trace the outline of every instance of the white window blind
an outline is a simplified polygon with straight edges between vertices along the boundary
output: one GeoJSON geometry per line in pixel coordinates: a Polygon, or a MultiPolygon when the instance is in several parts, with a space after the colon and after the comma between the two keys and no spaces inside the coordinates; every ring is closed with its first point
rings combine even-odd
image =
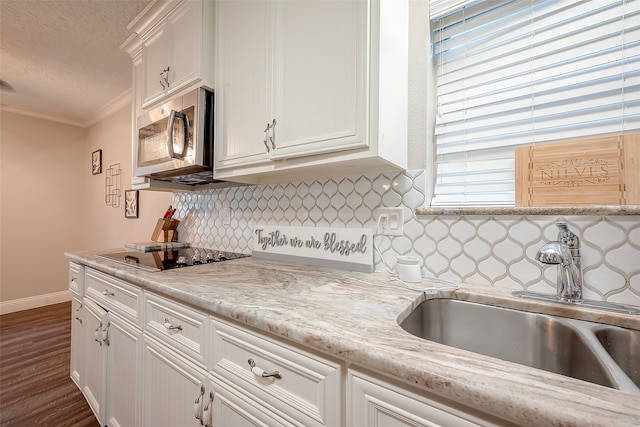
{"type": "Polygon", "coordinates": [[[436,138],[437,173],[432,205],[514,205],[514,148],[519,145],[563,139],[622,133],[640,129],[640,0],[526,0],[470,2],[445,14],[443,5],[437,5],[440,16],[432,21],[435,68],[437,77],[436,138]]]}

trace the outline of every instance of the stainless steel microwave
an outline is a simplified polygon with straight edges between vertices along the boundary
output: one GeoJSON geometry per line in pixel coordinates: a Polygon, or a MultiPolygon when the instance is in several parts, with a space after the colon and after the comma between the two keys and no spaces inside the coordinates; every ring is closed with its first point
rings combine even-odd
{"type": "Polygon", "coordinates": [[[142,176],[160,180],[177,182],[185,184],[195,184],[216,182],[213,178],[213,153],[214,93],[204,88],[198,88],[181,96],[170,100],[155,108],[150,109],[137,118],[137,144],[133,151],[136,176],[142,176]]]}

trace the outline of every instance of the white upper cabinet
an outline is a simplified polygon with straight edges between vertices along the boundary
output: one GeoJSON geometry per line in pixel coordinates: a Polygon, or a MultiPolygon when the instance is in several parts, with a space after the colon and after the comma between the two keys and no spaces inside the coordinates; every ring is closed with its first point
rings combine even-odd
{"type": "Polygon", "coordinates": [[[293,157],[367,146],[365,131],[366,107],[366,44],[367,40],[366,3],[361,1],[313,1],[277,3],[284,6],[276,8],[275,22],[274,95],[273,116],[277,121],[274,128],[275,136],[271,154],[272,159],[293,157]]]}
{"type": "Polygon", "coordinates": [[[255,183],[299,177],[296,173],[304,170],[305,177],[326,176],[334,172],[353,173],[407,168],[407,67],[408,9],[405,1],[329,1],[325,0],[295,1],[223,1],[217,2],[216,139],[215,177],[255,183]],[[393,112],[393,116],[383,116],[383,112],[393,112]]]}
{"type": "Polygon", "coordinates": [[[268,152],[263,142],[264,130],[271,117],[271,99],[272,95],[271,72],[272,65],[271,44],[271,17],[274,3],[260,0],[254,1],[231,1],[225,0],[217,2],[216,69],[215,118],[216,164],[217,168],[251,165],[268,160],[268,152]]]}
{"type": "Polygon", "coordinates": [[[156,104],[165,98],[196,86],[207,86],[213,89],[215,68],[215,2],[208,0],[184,0],[182,1],[158,1],[153,3],[130,24],[130,28],[137,34],[134,40],[127,48],[135,63],[136,56],[141,56],[141,63],[133,82],[139,86],[140,96],[140,107],[144,109],[156,104]]]}

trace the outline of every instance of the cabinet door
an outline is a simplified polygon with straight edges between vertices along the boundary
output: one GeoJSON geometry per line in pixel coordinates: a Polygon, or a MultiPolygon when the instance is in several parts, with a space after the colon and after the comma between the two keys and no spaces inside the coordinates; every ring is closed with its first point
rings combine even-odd
{"type": "Polygon", "coordinates": [[[169,57],[169,45],[171,41],[171,27],[163,27],[158,30],[143,42],[142,56],[143,70],[142,105],[143,109],[147,107],[164,96],[166,92],[166,85],[163,79],[165,69],[170,68],[169,57]]]}
{"type": "Polygon", "coordinates": [[[273,159],[316,154],[366,146],[365,129],[366,117],[367,1],[333,1],[311,0],[300,2],[278,2],[275,17],[274,97],[276,126],[275,133],[276,148],[271,155],[273,159]]]}
{"type": "Polygon", "coordinates": [[[479,418],[462,408],[457,408],[428,398],[425,393],[415,393],[410,390],[358,371],[350,370],[348,377],[348,399],[347,406],[348,416],[347,427],[437,427],[492,425],[487,419],[479,418]]]}
{"type": "Polygon", "coordinates": [[[233,391],[230,387],[227,387],[215,381],[213,387],[215,391],[213,407],[213,426],[220,426],[247,427],[292,427],[296,424],[292,424],[272,414],[268,414],[263,408],[261,408],[249,398],[233,391]]]}
{"type": "Polygon", "coordinates": [[[91,301],[85,298],[83,302],[84,306],[83,328],[82,329],[83,337],[82,342],[84,363],[85,363],[82,383],[83,385],[82,391],[89,405],[100,423],[103,424],[105,417],[106,375],[106,351],[99,336],[100,332],[106,324],[106,311],[91,301]]]}
{"type": "Polygon", "coordinates": [[[217,24],[215,121],[216,143],[216,170],[237,166],[248,166],[268,161],[267,148],[264,143],[264,130],[273,118],[271,114],[271,14],[273,2],[259,0],[255,1],[227,1],[217,2],[216,20],[217,24]]]}
{"type": "Polygon", "coordinates": [[[84,375],[84,357],[83,353],[85,321],[84,319],[85,314],[82,302],[79,298],[73,297],[72,302],[71,335],[70,364],[70,377],[81,391],[83,387],[84,375]]]}
{"type": "Polygon", "coordinates": [[[171,68],[169,72],[169,85],[167,89],[168,96],[197,81],[200,74],[202,57],[202,41],[203,1],[188,1],[171,17],[168,24],[171,28],[172,39],[169,48],[169,61],[171,68]]]}
{"type": "Polygon", "coordinates": [[[187,427],[192,426],[197,427],[201,426],[200,419],[196,418],[194,411],[194,402],[198,401],[205,405],[208,394],[203,386],[206,382],[206,371],[184,358],[174,353],[152,339],[144,336],[143,361],[142,400],[142,425],[158,427],[187,427]]]}
{"type": "Polygon", "coordinates": [[[108,333],[108,344],[107,370],[108,374],[107,400],[108,404],[107,412],[108,426],[113,427],[140,426],[138,413],[139,403],[139,393],[141,357],[141,331],[129,322],[110,314],[108,333]]]}

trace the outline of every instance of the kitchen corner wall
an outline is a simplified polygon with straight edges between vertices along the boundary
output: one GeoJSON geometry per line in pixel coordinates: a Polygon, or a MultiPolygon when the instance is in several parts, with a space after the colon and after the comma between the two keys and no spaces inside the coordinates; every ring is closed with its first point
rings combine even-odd
{"type": "Polygon", "coordinates": [[[173,203],[177,210],[176,217],[182,220],[179,230],[180,239],[193,245],[246,253],[251,253],[252,232],[256,224],[324,227],[375,228],[376,222],[373,213],[376,208],[403,206],[405,211],[404,237],[377,236],[374,240],[384,259],[375,254],[375,271],[385,272],[384,264],[393,270],[397,255],[415,255],[422,258],[423,276],[456,281],[462,281],[549,293],[555,293],[556,266],[543,267],[532,259],[538,248],[547,241],[556,240],[557,230],[553,223],[562,218],[581,236],[586,298],[640,306],[640,218],[636,216],[605,217],[597,216],[416,216],[414,210],[425,203],[426,178],[424,169],[399,173],[386,173],[328,179],[324,180],[237,187],[175,194],[173,203]],[[222,225],[222,208],[232,208],[231,226],[222,225]]]}

